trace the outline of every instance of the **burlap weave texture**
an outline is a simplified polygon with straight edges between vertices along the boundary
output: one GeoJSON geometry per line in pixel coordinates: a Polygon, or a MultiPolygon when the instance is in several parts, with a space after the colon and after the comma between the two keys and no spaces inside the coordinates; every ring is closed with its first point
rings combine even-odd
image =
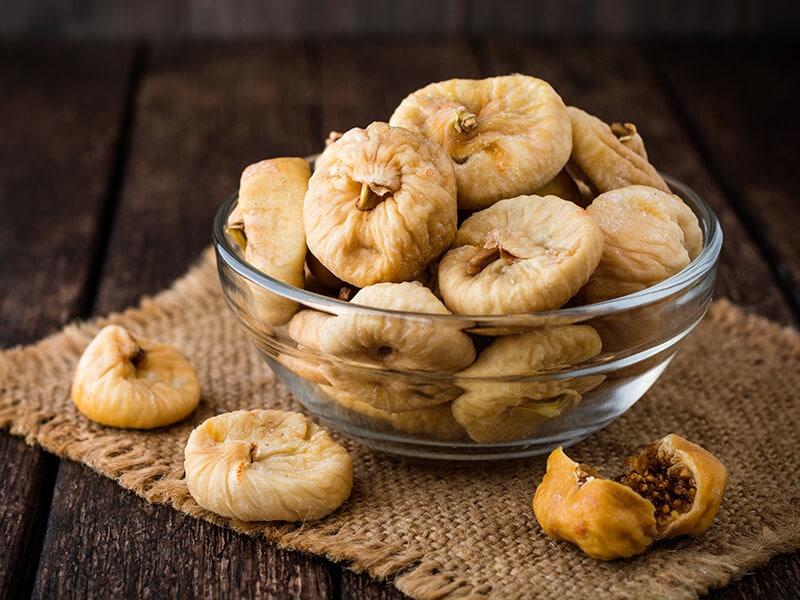
{"type": "Polygon", "coordinates": [[[320,522],[297,524],[231,522],[202,510],[190,496],[183,478],[183,449],[191,429],[208,416],[233,409],[271,407],[304,410],[272,375],[223,302],[211,253],[207,252],[175,286],[123,313],[72,326],[32,346],[9,349],[0,353],[0,425],[53,453],[85,464],[146,499],[248,534],[260,533],[282,546],[326,556],[378,577],[390,578],[396,587],[415,598],[598,598],[693,598],[747,573],[777,553],[800,549],[800,473],[791,467],[800,461],[800,333],[748,314],[724,300],[716,302],[659,381],[638,404],[610,426],[568,450],[570,457],[613,472],[626,456],[667,433],[675,432],[713,451],[730,470],[730,484],[714,526],[700,538],[659,542],[643,555],[627,561],[599,562],[588,558],[571,545],[555,542],[542,535],[531,509],[532,494],[544,471],[544,457],[500,463],[455,466],[385,456],[343,439],[354,459],[355,481],[352,496],[338,511],[320,522]],[[95,425],[80,414],[69,399],[69,387],[78,357],[100,327],[108,321],[122,323],[139,335],[174,344],[186,354],[199,373],[204,391],[200,408],[184,422],[149,432],[124,431],[95,425]]]}

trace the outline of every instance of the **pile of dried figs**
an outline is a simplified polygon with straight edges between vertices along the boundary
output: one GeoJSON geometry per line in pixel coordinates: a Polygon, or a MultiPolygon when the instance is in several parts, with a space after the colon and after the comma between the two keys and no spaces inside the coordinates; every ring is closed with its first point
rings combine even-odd
{"type": "MultiPolygon", "coordinates": [[[[654,285],[683,269],[700,251],[703,237],[695,214],[669,187],[649,161],[642,138],[633,124],[608,123],[566,104],[550,84],[536,77],[516,74],[476,80],[456,79],[430,84],[404,97],[388,119],[332,135],[312,167],[301,157],[270,158],[248,166],[241,175],[238,201],[228,220],[228,230],[251,265],[280,281],[369,307],[414,313],[472,315],[526,314],[612,299],[654,285]]],[[[293,300],[256,288],[253,311],[265,331],[283,330],[299,350],[279,359],[289,370],[322,386],[333,401],[394,431],[447,440],[465,439],[486,444],[530,438],[542,423],[576,407],[583,395],[603,381],[602,375],[545,384],[483,384],[469,379],[524,376],[568,367],[597,356],[607,341],[589,324],[555,326],[529,331],[483,330],[479,341],[457,328],[358,314],[333,315],[300,308],[293,300]],[[384,371],[457,374],[465,379],[463,385],[407,383],[371,374],[384,371]],[[342,367],[344,362],[371,365],[375,370],[342,367]]]]}

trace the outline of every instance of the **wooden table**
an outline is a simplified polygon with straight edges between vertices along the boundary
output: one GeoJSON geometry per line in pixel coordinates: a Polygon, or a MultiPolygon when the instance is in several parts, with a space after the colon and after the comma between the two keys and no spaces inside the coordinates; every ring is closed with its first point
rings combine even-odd
{"type": "MultiPolygon", "coordinates": [[[[30,343],[73,320],[122,309],[170,284],[210,242],[211,216],[236,186],[242,167],[269,155],[307,155],[318,150],[328,132],[386,119],[408,92],[438,79],[522,72],[548,79],[566,100],[610,120],[634,121],[646,139],[653,164],[696,188],[718,212],[726,235],[717,293],[778,322],[797,326],[800,315],[800,184],[798,47],[793,42],[549,43],[513,39],[391,40],[378,39],[276,44],[1,43],[0,58],[0,347],[30,343]]],[[[146,502],[79,464],[54,457],[0,431],[0,597],[75,598],[197,597],[400,598],[398,591],[320,559],[278,549],[263,540],[245,537],[146,502]]],[[[800,553],[777,557],[762,569],[709,596],[717,598],[797,597],[800,593],[800,553]]]]}

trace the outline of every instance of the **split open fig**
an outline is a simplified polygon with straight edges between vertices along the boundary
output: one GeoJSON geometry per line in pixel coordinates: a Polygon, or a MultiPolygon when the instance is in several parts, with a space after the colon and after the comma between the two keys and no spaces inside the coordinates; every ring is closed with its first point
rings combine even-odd
{"type": "Polygon", "coordinates": [[[572,542],[591,557],[606,560],[630,557],[643,552],[656,540],[672,538],[680,535],[699,536],[710,527],[719,509],[728,480],[727,469],[713,454],[675,434],[670,434],[646,446],[641,452],[627,459],[627,471],[615,479],[606,479],[590,466],[570,460],[559,446],[548,458],[546,472],[534,495],[533,507],[537,520],[546,534],[555,539],[572,542]]]}

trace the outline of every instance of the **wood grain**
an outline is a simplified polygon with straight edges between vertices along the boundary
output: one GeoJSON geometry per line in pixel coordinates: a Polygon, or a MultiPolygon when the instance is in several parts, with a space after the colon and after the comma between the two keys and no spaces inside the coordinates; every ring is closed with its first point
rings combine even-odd
{"type": "MultiPolygon", "coordinates": [[[[112,47],[27,44],[0,44],[0,249],[0,347],[29,343],[58,329],[69,320],[86,316],[96,259],[99,255],[98,241],[106,206],[108,181],[116,156],[119,128],[125,104],[128,76],[132,61],[132,48],[126,45],[112,47]]],[[[19,597],[29,590],[36,567],[58,460],[37,448],[27,446],[23,440],[0,431],[0,537],[4,547],[0,555],[0,597],[19,597]]]]}
{"type": "Polygon", "coordinates": [[[222,3],[211,0],[145,0],[133,4],[124,0],[84,0],[62,3],[45,0],[14,1],[0,0],[0,35],[42,35],[72,37],[172,39],[176,37],[196,36],[238,39],[247,36],[266,36],[272,39],[320,39],[336,36],[380,35],[384,37],[412,36],[509,35],[562,37],[595,36],[701,36],[790,35],[797,32],[800,20],[793,4],[777,0],[708,0],[701,2],[682,0],[651,5],[631,0],[568,0],[445,0],[438,2],[423,0],[396,0],[392,2],[376,2],[369,0],[343,0],[321,3],[310,0],[236,0],[222,3]]]}

